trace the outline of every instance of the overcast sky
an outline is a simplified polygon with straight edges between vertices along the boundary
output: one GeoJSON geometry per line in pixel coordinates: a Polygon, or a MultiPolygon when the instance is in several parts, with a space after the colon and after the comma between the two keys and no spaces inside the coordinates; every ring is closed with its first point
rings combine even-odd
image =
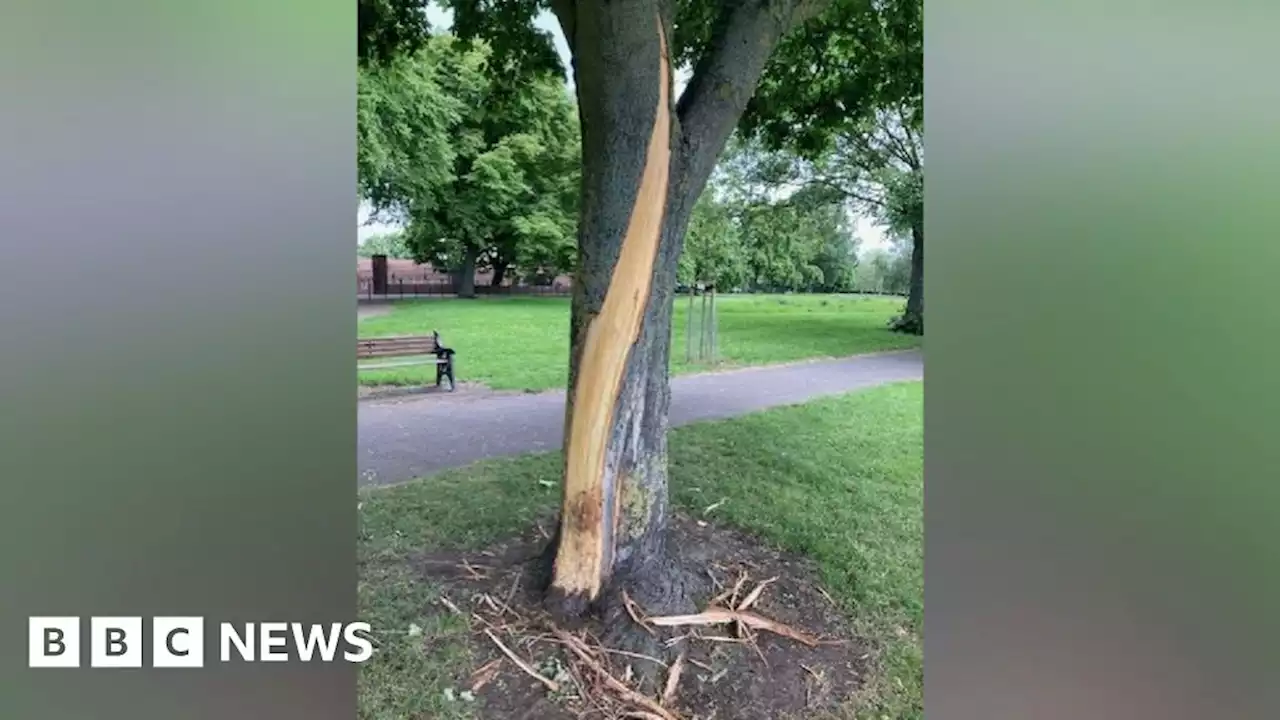
{"type": "MultiPolygon", "coordinates": [[[[571,68],[571,58],[568,47],[556,18],[549,11],[545,11],[535,19],[535,26],[549,31],[553,36],[563,67],[571,68]]],[[[867,217],[855,216],[855,234],[861,238],[863,250],[888,245],[881,227],[867,217]]],[[[361,203],[358,212],[358,243],[362,243],[368,237],[398,230],[401,226],[379,223],[367,224],[371,210],[367,203],[361,203]]],[[[427,7],[427,15],[433,29],[446,30],[452,25],[452,11],[429,3],[427,7]]],[[[688,69],[679,69],[676,74],[675,80],[677,96],[683,92],[689,78],[688,69]]],[[[572,88],[572,78],[567,74],[566,85],[572,88]]]]}

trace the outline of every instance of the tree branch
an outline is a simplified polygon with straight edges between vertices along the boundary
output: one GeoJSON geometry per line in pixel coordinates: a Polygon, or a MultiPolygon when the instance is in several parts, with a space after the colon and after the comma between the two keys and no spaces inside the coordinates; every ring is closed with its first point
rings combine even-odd
{"type": "Polygon", "coordinates": [[[697,61],[689,85],[679,99],[676,110],[680,128],[679,158],[681,173],[678,192],[686,197],[696,198],[703,188],[719,155],[755,91],[772,51],[787,32],[820,13],[831,0],[743,0],[739,2],[723,2],[707,52],[697,61]]]}
{"type": "MultiPolygon", "coordinates": [[[[576,53],[575,31],[576,25],[576,0],[550,0],[550,7],[553,13],[557,17],[569,48],[571,57],[576,53]]],[[[568,69],[572,72],[572,68],[568,69]]]]}

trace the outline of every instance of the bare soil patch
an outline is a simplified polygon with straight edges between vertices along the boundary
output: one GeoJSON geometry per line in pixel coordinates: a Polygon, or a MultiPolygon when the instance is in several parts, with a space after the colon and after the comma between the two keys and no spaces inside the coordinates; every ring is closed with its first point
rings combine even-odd
{"type": "Polygon", "coordinates": [[[476,704],[477,716],[488,720],[533,720],[641,718],[696,720],[766,720],[809,716],[836,709],[860,689],[869,669],[867,643],[854,636],[828,594],[821,588],[812,564],[801,556],[773,550],[747,534],[678,515],[672,519],[668,543],[680,551],[682,561],[705,575],[707,596],[696,598],[699,618],[653,617],[635,602],[633,617],[667,649],[658,656],[642,657],[604,646],[599,639],[608,635],[597,619],[572,629],[556,626],[543,611],[535,585],[548,535],[543,527],[479,553],[435,553],[414,559],[416,570],[445,589],[433,612],[461,615],[470,625],[473,666],[456,679],[456,687],[476,704]],[[655,671],[662,682],[647,692],[637,678],[655,671]],[[745,622],[702,624],[706,620],[723,618],[727,612],[745,622]]]}

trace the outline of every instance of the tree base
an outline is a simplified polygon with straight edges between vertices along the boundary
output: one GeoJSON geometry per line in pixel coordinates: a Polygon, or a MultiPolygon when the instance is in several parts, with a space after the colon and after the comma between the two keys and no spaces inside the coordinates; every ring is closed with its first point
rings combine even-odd
{"type": "MultiPolygon", "coordinates": [[[[544,593],[543,607],[559,626],[576,629],[590,623],[597,623],[604,628],[601,644],[616,650],[657,659],[669,665],[679,654],[680,647],[668,647],[665,641],[682,634],[677,629],[643,627],[633,619],[627,600],[650,616],[691,614],[699,611],[699,602],[710,596],[712,588],[706,576],[691,559],[666,548],[613,578],[596,601],[591,603],[584,595],[566,595],[551,585],[553,565],[557,540],[553,538],[544,549],[537,563],[538,589],[544,593]]],[[[650,694],[660,693],[666,678],[666,670],[656,663],[641,661],[633,664],[633,679],[639,691],[650,694]]]]}
{"type": "MultiPolygon", "coordinates": [[[[472,662],[459,669],[453,686],[470,688],[491,720],[570,720],[588,713],[611,718],[646,709],[622,696],[579,656],[551,638],[563,630],[581,640],[597,667],[627,688],[655,701],[662,696],[676,658],[685,655],[672,703],[663,705],[678,716],[765,720],[836,712],[874,676],[873,646],[857,636],[822,585],[812,564],[802,557],[780,551],[744,533],[677,514],[670,518],[666,537],[673,554],[654,556],[649,563],[613,580],[607,592],[569,625],[547,614],[550,548],[541,531],[499,542],[481,554],[448,552],[422,557],[420,569],[443,590],[434,611],[472,622],[472,662]],[[816,646],[761,630],[748,640],[731,626],[646,627],[634,622],[623,598],[623,588],[641,618],[705,611],[710,599],[738,587],[737,603],[768,579],[750,611],[825,641],[816,646]],[[555,684],[554,690],[516,665],[502,647],[521,658],[531,670],[555,684]]],[[[421,681],[408,663],[403,668],[405,684],[421,681]]],[[[721,607],[735,603],[721,598],[721,607]]]]}
{"type": "Polygon", "coordinates": [[[905,313],[892,319],[889,324],[889,329],[895,332],[921,336],[924,334],[924,322],[922,313],[905,313]]]}

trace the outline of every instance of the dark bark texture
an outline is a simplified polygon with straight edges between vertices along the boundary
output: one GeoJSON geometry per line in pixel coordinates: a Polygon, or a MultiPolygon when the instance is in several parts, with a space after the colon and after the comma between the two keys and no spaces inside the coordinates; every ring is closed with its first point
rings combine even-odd
{"type": "Polygon", "coordinates": [[[477,256],[477,252],[469,247],[464,247],[462,262],[455,275],[456,295],[461,298],[476,298],[475,285],[475,279],[477,256]]]}
{"type": "Polygon", "coordinates": [[[500,258],[496,258],[492,264],[492,275],[490,285],[493,287],[500,287],[505,279],[508,263],[500,258]]]}
{"type": "Polygon", "coordinates": [[[918,223],[912,227],[912,252],[908,299],[903,315],[893,321],[893,329],[900,332],[918,335],[923,335],[924,331],[924,233],[922,224],[918,223]]]}

